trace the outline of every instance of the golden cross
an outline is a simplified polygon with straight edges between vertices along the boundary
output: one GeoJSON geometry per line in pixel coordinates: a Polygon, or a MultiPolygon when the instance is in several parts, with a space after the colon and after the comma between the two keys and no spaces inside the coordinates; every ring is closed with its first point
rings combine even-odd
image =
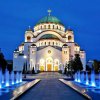
{"type": "Polygon", "coordinates": [[[49,8],[48,13],[50,17],[52,11],[51,11],[49,8]]]}

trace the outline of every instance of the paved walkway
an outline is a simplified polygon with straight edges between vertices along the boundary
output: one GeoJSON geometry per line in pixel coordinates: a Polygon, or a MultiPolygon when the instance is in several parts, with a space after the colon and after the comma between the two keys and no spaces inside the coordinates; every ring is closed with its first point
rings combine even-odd
{"type": "Polygon", "coordinates": [[[36,76],[38,78],[40,77],[42,80],[34,87],[21,97],[20,96],[19,100],[85,100],[83,97],[76,92],[74,91],[70,88],[62,83],[57,79],[62,78],[63,78],[63,75],[59,74],[60,73],[49,72],[47,73],[42,73],[36,76]]]}
{"type": "Polygon", "coordinates": [[[28,79],[32,78],[37,79],[38,78],[43,80],[44,79],[53,79],[51,78],[55,79],[54,78],[58,79],[63,78],[67,78],[66,75],[59,74],[58,72],[40,72],[42,73],[32,75],[28,75],[27,77],[28,79]]]}

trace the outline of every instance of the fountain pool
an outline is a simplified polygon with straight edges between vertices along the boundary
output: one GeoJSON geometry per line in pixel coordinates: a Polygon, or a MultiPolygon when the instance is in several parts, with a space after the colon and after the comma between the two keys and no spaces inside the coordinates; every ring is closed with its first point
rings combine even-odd
{"type": "Polygon", "coordinates": [[[76,74],[75,72],[74,79],[74,83],[78,85],[83,88],[84,88],[88,89],[86,90],[89,91],[87,90],[95,92],[100,93],[100,74],[96,75],[98,76],[98,79],[95,78],[95,73],[93,70],[89,76],[87,72],[84,73],[83,71],[80,75],[79,72],[80,74],[79,70],[76,74]],[[81,78],[80,79],[80,77],[81,77],[81,78]],[[78,81],[79,80],[81,81],[78,81]]]}

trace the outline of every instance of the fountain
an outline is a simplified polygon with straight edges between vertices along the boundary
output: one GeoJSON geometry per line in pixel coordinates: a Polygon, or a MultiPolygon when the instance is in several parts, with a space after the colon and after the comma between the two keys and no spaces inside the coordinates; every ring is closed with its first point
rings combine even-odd
{"type": "Polygon", "coordinates": [[[84,84],[89,85],[89,81],[88,74],[86,71],[86,83],[84,84]]]}
{"type": "Polygon", "coordinates": [[[77,75],[78,79],[77,81],[80,83],[81,82],[80,77],[80,72],[79,70],[77,75]]]}
{"type": "Polygon", "coordinates": [[[14,84],[14,72],[12,70],[11,75],[11,84],[14,84]]]}
{"type": "MultiPolygon", "coordinates": [[[[84,89],[82,90],[88,91],[88,93],[92,91],[92,92],[97,93],[99,93],[100,95],[100,71],[98,75],[94,73],[96,72],[92,71],[91,70],[91,74],[89,76],[87,71],[86,74],[83,72],[80,74],[79,70],[76,74],[75,72],[74,78],[74,82],[73,83],[77,88],[78,90],[78,87],[84,89]],[[97,77],[98,79],[96,81],[96,79],[97,77]],[[95,77],[96,77],[96,78],[95,78],[95,77]]],[[[83,93],[83,92],[82,91],[82,93],[83,93]]],[[[91,93],[91,95],[92,95],[92,94],[91,93]]]]}
{"type": "Polygon", "coordinates": [[[6,86],[9,86],[9,72],[10,71],[6,70],[5,75],[5,82],[6,86]]]}
{"type": "Polygon", "coordinates": [[[92,87],[96,86],[95,81],[95,74],[93,70],[91,73],[91,86],[94,86],[92,87]]]}
{"type": "Polygon", "coordinates": [[[2,72],[2,83],[4,83],[4,74],[2,72]]]}
{"type": "Polygon", "coordinates": [[[10,86],[12,84],[13,86],[13,84],[22,82],[22,73],[16,72],[16,77],[13,71],[12,71],[10,75],[9,72],[6,68],[5,74],[4,76],[1,69],[0,72],[0,88],[2,88],[2,86],[4,83],[6,87],[10,86]]]}
{"type": "MultiPolygon", "coordinates": [[[[2,77],[0,77],[0,88],[2,88],[2,77]]],[[[0,68],[0,76],[2,76],[2,72],[0,68]]]]}
{"type": "Polygon", "coordinates": [[[77,72],[76,72],[74,77],[74,81],[77,82],[78,78],[77,80],[77,72]]]}
{"type": "Polygon", "coordinates": [[[20,82],[22,82],[22,73],[20,73],[20,82]]]}
{"type": "Polygon", "coordinates": [[[18,83],[20,83],[20,73],[18,71],[18,83]]]}
{"type": "Polygon", "coordinates": [[[99,82],[98,88],[99,87],[100,89],[100,71],[99,73],[99,80],[98,78],[99,82]]]}
{"type": "Polygon", "coordinates": [[[16,74],[16,83],[19,83],[19,75],[17,71],[16,74]]]}
{"type": "Polygon", "coordinates": [[[81,77],[81,82],[84,83],[84,72],[82,72],[81,77]]]}

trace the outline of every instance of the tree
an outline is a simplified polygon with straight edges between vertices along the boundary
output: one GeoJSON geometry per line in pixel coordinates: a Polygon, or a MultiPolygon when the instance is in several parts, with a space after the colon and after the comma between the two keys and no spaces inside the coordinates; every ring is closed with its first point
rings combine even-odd
{"type": "Polygon", "coordinates": [[[96,73],[97,72],[100,70],[100,62],[98,60],[94,60],[93,63],[93,69],[96,73]]]}
{"type": "Polygon", "coordinates": [[[7,64],[7,68],[10,73],[11,73],[11,72],[13,69],[13,65],[11,64],[7,64]]]}
{"type": "Polygon", "coordinates": [[[0,68],[1,68],[3,73],[4,73],[7,65],[7,61],[6,61],[2,52],[1,53],[1,48],[0,51],[0,68]]]}
{"type": "Polygon", "coordinates": [[[25,71],[25,64],[24,62],[22,74],[23,73],[24,75],[25,71]]]}
{"type": "Polygon", "coordinates": [[[68,64],[67,70],[68,68],[67,75],[72,77],[73,79],[73,72],[74,68],[73,70],[74,65],[73,64],[73,60],[71,59],[68,64]]]}
{"type": "Polygon", "coordinates": [[[35,71],[33,66],[32,73],[33,74],[35,74],[35,71]]]}
{"type": "Polygon", "coordinates": [[[89,72],[93,69],[88,66],[90,65],[86,65],[86,71],[90,71],[89,72]]]}
{"type": "Polygon", "coordinates": [[[64,69],[64,74],[68,73],[67,72],[67,62],[64,69]]]}
{"type": "Polygon", "coordinates": [[[80,70],[80,71],[83,70],[83,66],[81,61],[80,56],[79,54],[75,54],[75,57],[72,63],[72,67],[74,70],[76,72],[80,70]]]}

